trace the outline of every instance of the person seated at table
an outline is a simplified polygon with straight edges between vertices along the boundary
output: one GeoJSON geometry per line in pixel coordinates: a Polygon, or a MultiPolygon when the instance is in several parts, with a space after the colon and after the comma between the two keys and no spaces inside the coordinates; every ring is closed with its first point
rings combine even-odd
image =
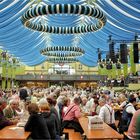
{"type": "Polygon", "coordinates": [[[120,122],[119,123],[119,132],[122,133],[125,131],[127,131],[131,120],[133,115],[136,111],[135,109],[136,103],[136,97],[135,99],[132,95],[132,97],[129,97],[129,102],[125,107],[123,110],[120,122]]]}
{"type": "Polygon", "coordinates": [[[11,92],[12,95],[11,95],[10,99],[17,100],[19,101],[20,99],[17,91],[15,90],[17,89],[12,89],[11,92]]]}
{"type": "Polygon", "coordinates": [[[28,98],[28,93],[26,88],[21,88],[19,92],[19,96],[20,100],[22,100],[26,101],[27,96],[28,98]]]}
{"type": "Polygon", "coordinates": [[[69,105],[67,110],[63,117],[62,128],[62,132],[64,128],[72,128],[76,131],[80,132],[82,135],[84,132],[78,120],[78,117],[79,119],[82,115],[80,108],[80,101],[81,101],[79,97],[75,97],[73,101],[74,102],[69,105]]]}
{"type": "Polygon", "coordinates": [[[116,126],[115,125],[115,116],[114,111],[112,107],[106,103],[106,99],[104,98],[100,98],[99,101],[99,105],[101,106],[99,114],[99,117],[106,123],[115,130],[117,130],[116,126]]]}
{"type": "Polygon", "coordinates": [[[87,107],[87,103],[88,99],[86,97],[82,97],[81,100],[80,109],[81,107],[82,113],[89,113],[89,108],[87,107]]]}
{"type": "Polygon", "coordinates": [[[91,107],[90,113],[92,116],[97,115],[99,114],[101,106],[99,104],[98,99],[94,99],[94,103],[92,109],[91,107]]]}
{"type": "Polygon", "coordinates": [[[17,121],[9,120],[5,117],[3,113],[3,109],[5,108],[7,104],[6,99],[5,101],[2,97],[0,100],[0,129],[4,128],[6,126],[13,125],[17,123],[17,121]]]}
{"type": "Polygon", "coordinates": [[[9,101],[9,105],[7,105],[5,109],[3,111],[4,115],[7,119],[11,119],[11,120],[15,119],[19,119],[19,117],[16,111],[17,106],[18,102],[17,100],[12,99],[9,101]]]}
{"type": "Polygon", "coordinates": [[[50,107],[49,107],[48,103],[43,103],[39,106],[40,110],[40,111],[45,120],[47,127],[48,125],[48,130],[50,134],[50,136],[52,140],[59,139],[60,139],[59,133],[57,132],[59,132],[59,128],[55,114],[50,111],[50,107]]]}
{"type": "Polygon", "coordinates": [[[60,136],[62,134],[61,129],[61,122],[60,117],[58,112],[60,111],[57,111],[56,106],[56,101],[52,96],[48,96],[47,99],[47,101],[50,107],[50,112],[55,114],[57,121],[57,123],[59,127],[59,132],[58,132],[60,136]]]}
{"type": "MultiPolygon", "coordinates": [[[[140,117],[140,109],[136,111],[133,116],[131,120],[130,124],[128,128],[128,134],[127,132],[128,135],[126,136],[130,139],[134,139],[138,138],[135,136],[139,135],[137,134],[139,130],[140,132],[140,128],[139,129],[137,132],[138,127],[137,129],[138,123],[137,122],[140,117]]],[[[140,126],[140,125],[139,123],[139,128],[140,126]]],[[[139,132],[139,134],[140,134],[140,133],[139,132]]]]}
{"type": "Polygon", "coordinates": [[[30,115],[26,124],[24,128],[25,128],[25,131],[30,131],[31,133],[31,138],[34,139],[50,139],[50,135],[48,129],[48,128],[43,117],[39,112],[39,108],[37,104],[33,103],[31,103],[30,105],[29,103],[28,110],[30,115]]]}
{"type": "Polygon", "coordinates": [[[62,109],[60,110],[60,114],[62,121],[63,119],[63,117],[68,108],[68,106],[69,106],[71,101],[70,98],[66,97],[64,99],[63,97],[63,102],[62,109]]]}
{"type": "Polygon", "coordinates": [[[124,96],[126,95],[122,95],[119,97],[120,103],[119,107],[122,108],[124,108],[127,104],[128,102],[126,97],[124,96]]]}
{"type": "Polygon", "coordinates": [[[86,108],[88,108],[90,110],[94,103],[94,99],[95,97],[91,92],[88,96],[88,100],[86,104],[86,108]]]}

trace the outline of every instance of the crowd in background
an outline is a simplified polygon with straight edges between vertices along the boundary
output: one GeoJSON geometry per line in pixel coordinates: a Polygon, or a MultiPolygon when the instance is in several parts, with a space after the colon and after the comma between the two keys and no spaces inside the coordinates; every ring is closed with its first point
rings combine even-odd
{"type": "Polygon", "coordinates": [[[84,132],[77,119],[83,116],[88,115],[92,116],[97,115],[106,123],[116,131],[123,133],[124,131],[128,131],[128,135],[129,139],[135,139],[140,136],[140,132],[138,132],[140,124],[137,126],[138,119],[140,116],[140,109],[136,107],[140,102],[140,92],[137,91],[133,92],[123,91],[119,92],[115,92],[111,87],[107,90],[96,89],[91,91],[89,88],[85,89],[76,89],[71,86],[66,86],[62,87],[54,85],[49,88],[37,88],[35,87],[30,89],[25,87],[18,89],[14,89],[5,92],[1,90],[0,95],[0,129],[1,129],[8,125],[18,124],[20,122],[25,122],[24,129],[25,127],[25,131],[31,131],[31,139],[48,139],[57,140],[61,139],[61,136],[63,132],[64,128],[72,128],[81,133],[81,136],[84,132]],[[119,123],[116,127],[115,121],[118,119],[119,123]],[[119,110],[115,110],[115,107],[119,107],[119,110]]]}

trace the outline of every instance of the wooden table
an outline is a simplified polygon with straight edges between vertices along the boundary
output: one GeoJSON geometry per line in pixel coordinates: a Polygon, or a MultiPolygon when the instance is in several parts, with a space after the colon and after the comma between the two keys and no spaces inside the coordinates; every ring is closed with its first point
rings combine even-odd
{"type": "Polygon", "coordinates": [[[86,117],[81,117],[79,120],[79,121],[81,125],[88,140],[97,140],[112,139],[119,139],[123,140],[123,135],[120,134],[105,123],[102,125],[104,125],[104,129],[97,130],[93,129],[89,129],[88,126],[88,118],[86,117]]]}
{"type": "Polygon", "coordinates": [[[8,126],[0,130],[0,140],[25,140],[29,137],[30,133],[31,132],[25,132],[23,127],[17,127],[14,125],[10,126],[8,126]]]}

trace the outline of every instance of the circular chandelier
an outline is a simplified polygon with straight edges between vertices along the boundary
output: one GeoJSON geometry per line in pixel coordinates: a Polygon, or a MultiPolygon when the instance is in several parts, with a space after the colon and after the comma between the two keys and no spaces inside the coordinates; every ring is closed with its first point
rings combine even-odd
{"type": "Polygon", "coordinates": [[[63,57],[60,57],[56,58],[47,58],[47,61],[51,63],[72,63],[77,62],[79,61],[75,58],[71,58],[63,57]]]}
{"type": "Polygon", "coordinates": [[[83,33],[92,32],[96,31],[100,29],[105,25],[106,21],[106,17],[102,11],[96,7],[92,7],[85,5],[66,4],[65,4],[56,4],[52,5],[38,5],[29,9],[22,15],[21,20],[24,26],[33,30],[50,33],[59,34],[74,34],[83,33]],[[93,24],[87,24],[79,26],[69,27],[53,26],[49,26],[45,24],[34,22],[31,20],[36,18],[39,16],[51,15],[55,15],[57,14],[68,14],[79,15],[83,15],[97,19],[97,23],[93,24]]]}
{"type": "Polygon", "coordinates": [[[70,47],[64,46],[55,46],[53,47],[48,47],[41,50],[40,53],[43,55],[49,56],[60,57],[74,57],[83,55],[85,52],[84,50],[79,47],[69,46],[70,47]]]}
{"type": "Polygon", "coordinates": [[[76,53],[57,53],[53,52],[51,53],[45,53],[46,56],[50,56],[59,57],[72,57],[81,56],[81,53],[76,52],[78,53],[74,52],[76,53]]]}

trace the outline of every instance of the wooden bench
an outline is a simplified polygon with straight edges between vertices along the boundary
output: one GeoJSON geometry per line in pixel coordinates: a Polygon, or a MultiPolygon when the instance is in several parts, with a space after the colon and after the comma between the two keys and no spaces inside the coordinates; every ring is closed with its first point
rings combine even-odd
{"type": "Polygon", "coordinates": [[[124,139],[128,139],[128,132],[126,131],[127,132],[123,132],[124,138],[124,139]]]}
{"type": "Polygon", "coordinates": [[[124,135],[127,136],[128,134],[128,132],[124,132],[124,135]]]}
{"type": "Polygon", "coordinates": [[[71,140],[82,140],[81,134],[79,132],[75,132],[74,129],[66,129],[66,127],[63,131],[63,133],[67,133],[68,135],[68,139],[71,140]]]}
{"type": "Polygon", "coordinates": [[[74,132],[74,129],[66,129],[66,128],[62,131],[65,133],[70,133],[74,132]]]}

